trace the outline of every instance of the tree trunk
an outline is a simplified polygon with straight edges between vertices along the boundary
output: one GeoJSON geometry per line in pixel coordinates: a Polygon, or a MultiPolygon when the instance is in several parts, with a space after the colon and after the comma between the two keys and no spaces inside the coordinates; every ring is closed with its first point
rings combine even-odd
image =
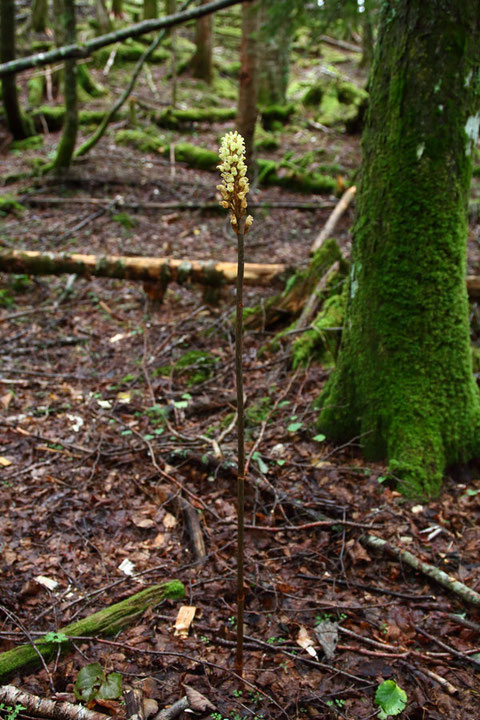
{"type": "Polygon", "coordinates": [[[98,24],[99,34],[104,34],[110,32],[112,29],[112,23],[108,11],[106,7],[105,0],[96,0],[96,12],[97,20],[98,24]]]}
{"type": "Polygon", "coordinates": [[[274,30],[271,29],[271,21],[269,15],[269,6],[262,2],[260,6],[260,36],[258,45],[259,55],[258,69],[259,83],[258,100],[261,106],[280,105],[286,105],[286,94],[288,83],[290,59],[291,24],[287,21],[276,24],[274,30]]]}
{"type": "Polygon", "coordinates": [[[157,0],[144,0],[144,19],[153,19],[158,17],[158,5],[157,0]]]}
{"type": "Polygon", "coordinates": [[[373,59],[374,47],[373,21],[372,14],[371,0],[364,0],[364,11],[362,15],[362,56],[360,62],[360,67],[370,67],[373,59]]]}
{"type": "MultiPolygon", "coordinates": [[[[22,139],[28,136],[19,105],[16,84],[16,79],[14,75],[9,75],[2,78],[2,99],[9,131],[10,131],[15,139],[22,139]]],[[[15,59],[15,4],[14,0],[0,0],[0,58],[2,63],[8,62],[15,59]]]]}
{"type": "Polygon", "coordinates": [[[254,0],[250,2],[242,2],[242,28],[241,67],[239,81],[239,95],[237,113],[237,129],[245,140],[246,154],[246,164],[250,169],[249,176],[253,181],[255,160],[254,153],[254,143],[255,125],[257,114],[258,79],[257,34],[259,26],[259,0],[254,0]]]}
{"type": "Polygon", "coordinates": [[[123,16],[123,0],[112,0],[112,11],[113,15],[117,18],[119,18],[123,16]]]}
{"type": "Polygon", "coordinates": [[[445,467],[471,458],[478,452],[480,416],[479,394],[472,372],[465,271],[467,226],[466,214],[473,155],[478,134],[480,95],[480,4],[475,0],[388,0],[384,5],[370,90],[370,106],[363,138],[363,164],[356,204],[357,213],[347,315],[338,363],[319,401],[323,407],[318,424],[335,443],[360,436],[367,459],[387,458],[392,476],[399,481],[402,492],[413,497],[438,494],[445,467]]]}
{"type": "Polygon", "coordinates": [[[47,29],[48,8],[48,4],[47,0],[33,0],[32,5],[32,27],[35,32],[43,32],[47,29]]]}
{"type": "MultiPolygon", "coordinates": [[[[75,59],[65,60],[64,69],[65,117],[63,130],[53,167],[58,171],[63,172],[67,170],[70,166],[75,147],[78,128],[77,85],[77,72],[75,59]]],[[[76,39],[75,0],[64,0],[65,39],[67,43],[75,43],[76,39]]]]}
{"type": "MultiPolygon", "coordinates": [[[[213,75],[212,57],[213,19],[212,14],[198,19],[196,22],[196,31],[195,35],[196,51],[192,59],[192,73],[194,77],[203,80],[208,83],[211,83],[213,75]]],[[[206,4],[207,0],[202,0],[201,4],[206,4]]]]}

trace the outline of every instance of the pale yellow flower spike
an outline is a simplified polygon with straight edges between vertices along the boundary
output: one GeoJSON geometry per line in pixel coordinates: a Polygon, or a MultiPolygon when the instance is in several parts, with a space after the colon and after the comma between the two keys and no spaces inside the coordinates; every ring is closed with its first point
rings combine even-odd
{"type": "Polygon", "coordinates": [[[244,161],[245,155],[245,146],[243,137],[236,131],[226,134],[222,139],[219,154],[222,163],[217,166],[221,173],[223,184],[216,187],[222,195],[221,206],[230,210],[230,217],[232,226],[237,233],[241,231],[242,224],[246,235],[253,221],[253,217],[249,215],[245,217],[247,205],[246,196],[249,190],[249,185],[247,175],[247,168],[244,161]]]}

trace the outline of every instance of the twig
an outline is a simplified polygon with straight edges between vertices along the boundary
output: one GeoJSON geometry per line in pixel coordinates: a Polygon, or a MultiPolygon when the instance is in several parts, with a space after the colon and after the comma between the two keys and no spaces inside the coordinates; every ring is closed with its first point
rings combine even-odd
{"type": "Polygon", "coordinates": [[[452,655],[457,658],[465,662],[470,663],[478,670],[480,670],[480,662],[474,658],[469,656],[464,653],[460,652],[427,632],[420,627],[415,624],[415,630],[443,649],[447,651],[452,655]]]}
{"type": "Polygon", "coordinates": [[[161,710],[158,714],[154,716],[153,720],[172,720],[186,710],[189,706],[189,702],[187,696],[185,696],[180,699],[167,708],[161,710]]]}
{"type": "Polygon", "coordinates": [[[332,234],[338,222],[352,200],[356,192],[356,186],[351,186],[342,196],[340,200],[328,219],[324,227],[311,245],[310,252],[312,254],[321,248],[323,244],[332,234]]]}
{"type": "Polygon", "coordinates": [[[370,535],[366,535],[361,541],[369,547],[382,550],[432,579],[436,581],[444,587],[454,592],[466,602],[478,606],[480,605],[480,595],[475,591],[459,581],[454,577],[449,575],[432,565],[423,562],[408,551],[399,548],[376,536],[370,535]]]}
{"type": "Polygon", "coordinates": [[[253,529],[267,532],[300,531],[317,527],[327,527],[337,525],[342,526],[371,529],[376,525],[360,523],[351,521],[336,519],[326,519],[300,525],[270,526],[246,525],[246,529],[253,529]]]}

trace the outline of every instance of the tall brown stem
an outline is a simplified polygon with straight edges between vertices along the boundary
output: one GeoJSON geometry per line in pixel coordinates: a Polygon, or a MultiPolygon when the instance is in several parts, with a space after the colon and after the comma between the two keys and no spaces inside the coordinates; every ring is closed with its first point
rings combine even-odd
{"type": "Polygon", "coordinates": [[[243,368],[242,360],[243,356],[243,288],[244,266],[244,241],[245,219],[241,218],[237,233],[237,272],[235,358],[237,397],[237,451],[238,457],[237,480],[237,638],[235,664],[235,671],[239,676],[243,676],[243,647],[244,625],[244,500],[245,474],[244,423],[243,368]]]}

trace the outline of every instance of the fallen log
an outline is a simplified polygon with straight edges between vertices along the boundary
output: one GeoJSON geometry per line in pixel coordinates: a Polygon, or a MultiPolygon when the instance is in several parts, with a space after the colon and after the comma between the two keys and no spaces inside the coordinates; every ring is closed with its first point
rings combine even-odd
{"type": "Polygon", "coordinates": [[[42,698],[38,696],[23,691],[11,685],[0,686],[0,702],[13,708],[17,705],[22,705],[27,710],[30,715],[39,716],[45,718],[51,718],[55,720],[108,720],[109,716],[89,709],[83,706],[68,702],[42,698]]]}
{"type": "Polygon", "coordinates": [[[115,634],[138,618],[150,607],[158,604],[166,599],[179,599],[184,597],[185,592],[183,584],[175,579],[146,589],[122,601],[66,626],[41,638],[32,644],[19,646],[0,655],[0,683],[19,670],[41,664],[40,655],[47,661],[56,655],[59,649],[63,651],[68,650],[71,646],[70,637],[86,637],[115,634]]]}
{"type": "MultiPolygon", "coordinates": [[[[158,283],[165,288],[169,282],[183,283],[192,282],[215,287],[236,283],[237,267],[236,262],[221,262],[149,257],[99,256],[92,255],[28,251],[0,249],[0,271],[17,274],[48,275],[75,274],[82,277],[96,276],[158,283]]],[[[245,263],[245,285],[261,286],[284,285],[287,268],[282,264],[267,264],[245,263]]]]}

